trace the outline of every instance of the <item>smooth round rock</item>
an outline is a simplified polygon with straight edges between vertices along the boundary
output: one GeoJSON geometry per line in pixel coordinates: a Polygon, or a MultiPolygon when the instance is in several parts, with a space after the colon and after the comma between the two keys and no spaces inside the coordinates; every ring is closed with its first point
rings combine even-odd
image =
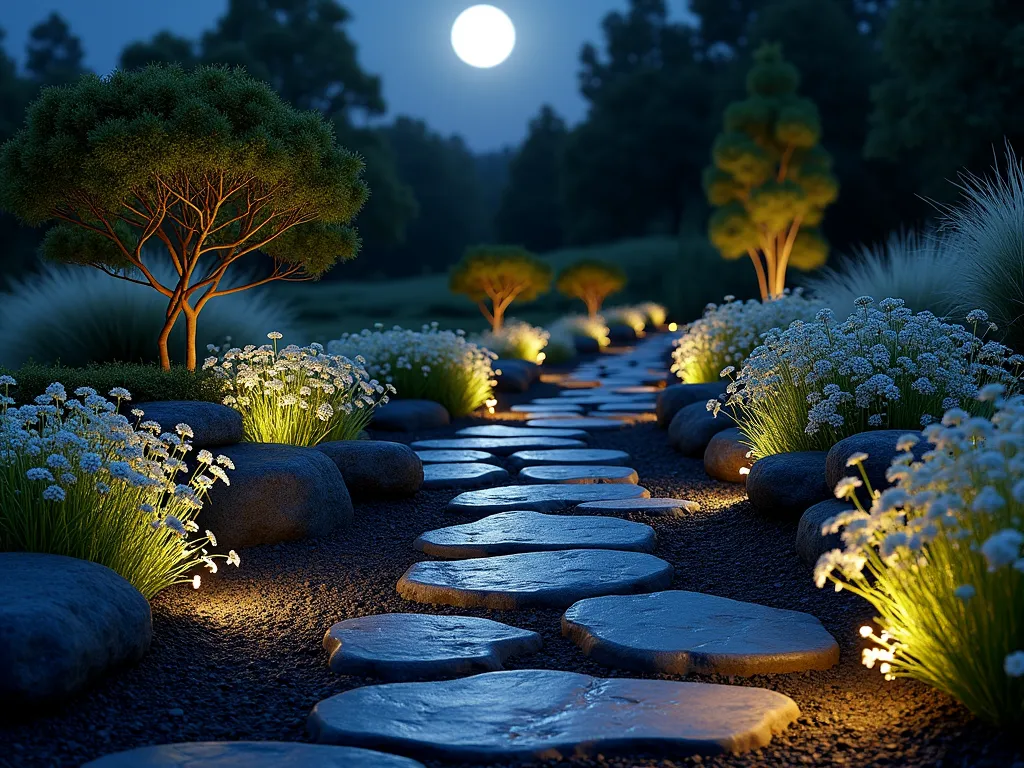
{"type": "Polygon", "coordinates": [[[354,618],[334,624],[325,634],[322,647],[330,653],[329,666],[335,673],[378,678],[389,681],[448,678],[500,670],[509,656],[538,652],[543,644],[540,634],[483,618],[409,613],[392,613],[354,618]]]}
{"type": "Polygon", "coordinates": [[[808,508],[801,516],[798,524],[795,545],[797,553],[805,564],[813,568],[822,554],[835,549],[844,549],[840,532],[823,535],[822,528],[826,521],[840,514],[855,509],[854,505],[846,501],[833,498],[818,503],[808,508]]]}
{"type": "Polygon", "coordinates": [[[636,499],[649,497],[649,492],[641,486],[628,484],[555,484],[539,485],[505,486],[464,492],[450,501],[447,507],[448,512],[468,514],[486,514],[514,510],[526,510],[542,512],[555,512],[568,509],[588,501],[636,499]]]}
{"type": "Polygon", "coordinates": [[[587,417],[567,417],[565,418],[555,418],[533,419],[526,422],[528,427],[547,428],[557,427],[581,429],[589,431],[599,431],[616,430],[622,428],[622,423],[615,420],[587,417]]]}
{"type": "Polygon", "coordinates": [[[564,608],[583,598],[613,594],[628,594],[666,589],[672,581],[674,568],[668,563],[648,553],[599,549],[572,549],[556,551],[539,551],[472,559],[420,562],[411,566],[399,580],[396,591],[405,599],[428,604],[508,610],[532,608],[564,608]]]}
{"type": "Polygon", "coordinates": [[[58,555],[8,552],[0,554],[0,712],[18,714],[60,704],[123,667],[137,663],[145,655],[152,637],[152,623],[149,603],[132,585],[111,569],[93,562],[58,555]]]}
{"type": "Polygon", "coordinates": [[[806,451],[771,455],[757,460],[747,477],[746,489],[750,501],[760,513],[771,516],[797,520],[807,508],[823,500],[834,498],[832,491],[827,484],[825,476],[826,453],[822,451],[806,451]]]}
{"type": "Polygon", "coordinates": [[[608,325],[608,336],[613,344],[635,344],[638,339],[638,332],[630,325],[613,323],[608,325]]]}
{"type": "Polygon", "coordinates": [[[173,433],[177,424],[183,423],[188,425],[193,431],[192,443],[194,451],[239,443],[244,439],[242,414],[235,409],[221,404],[199,401],[153,401],[138,404],[134,406],[144,411],[143,421],[153,420],[159,423],[163,431],[173,433]]]}
{"type": "Polygon", "coordinates": [[[417,399],[390,399],[386,405],[376,407],[369,428],[384,431],[417,432],[447,426],[451,420],[450,415],[444,406],[434,401],[417,399]]]}
{"type": "Polygon", "coordinates": [[[462,437],[443,439],[434,439],[418,441],[410,445],[415,450],[479,450],[502,456],[506,456],[521,450],[537,449],[576,448],[585,447],[585,443],[580,440],[546,436],[524,436],[522,437],[462,437]]]}
{"type": "Polygon", "coordinates": [[[501,467],[483,463],[453,463],[451,464],[431,464],[423,467],[424,479],[422,488],[431,489],[480,488],[509,480],[509,472],[501,467]]]}
{"type": "Polygon", "coordinates": [[[395,442],[368,440],[350,440],[321,443],[314,447],[328,456],[340,470],[350,494],[356,499],[398,498],[414,495],[424,483],[424,470],[421,460],[409,446],[395,442]]]}
{"type": "Polygon", "coordinates": [[[437,451],[417,451],[416,454],[424,465],[439,463],[487,463],[497,461],[497,457],[487,452],[472,450],[441,450],[437,451]]]}
{"type": "Polygon", "coordinates": [[[532,483],[591,484],[619,483],[626,484],[636,484],[640,481],[636,470],[628,467],[607,465],[554,465],[550,466],[526,466],[518,474],[518,479],[532,483]]]}
{"type": "Polygon", "coordinates": [[[741,753],[762,747],[801,715],[798,706],[785,695],[761,688],[661,680],[603,679],[570,672],[547,670],[515,670],[487,673],[453,681],[375,685],[350,690],[317,703],[309,717],[307,727],[314,741],[371,747],[455,763],[491,764],[533,760],[542,761],[614,755],[660,754],[674,758],[695,754],[741,753]]]}
{"type": "Polygon", "coordinates": [[[336,464],[323,452],[316,449],[269,443],[240,443],[221,450],[234,462],[235,469],[229,473],[231,486],[217,483],[209,490],[209,497],[197,520],[201,529],[210,529],[215,533],[222,547],[239,548],[326,535],[348,524],[354,516],[352,501],[341,473],[336,464]]]}
{"type": "Polygon", "coordinates": [[[460,437],[511,438],[560,438],[576,440],[587,440],[590,436],[585,431],[578,429],[564,429],[560,428],[548,429],[543,429],[502,425],[495,424],[466,427],[457,431],[456,435],[460,437]]]}
{"type": "Polygon", "coordinates": [[[652,594],[590,598],[571,606],[562,617],[562,633],[598,663],[612,668],[669,675],[710,674],[746,676],[830,669],[839,661],[839,647],[834,639],[813,615],[687,591],[667,591],[652,594]]]}
{"type": "Polygon", "coordinates": [[[629,454],[623,451],[610,449],[585,449],[526,450],[514,453],[509,458],[511,465],[517,467],[553,465],[585,465],[590,464],[621,465],[630,460],[629,454]]]}
{"type": "Polygon", "coordinates": [[[663,389],[657,398],[656,412],[659,426],[663,428],[668,428],[674,416],[683,408],[697,402],[704,403],[724,393],[729,382],[723,380],[718,382],[699,384],[672,384],[663,389]]]}
{"type": "Polygon", "coordinates": [[[700,506],[697,502],[668,498],[647,498],[587,501],[576,506],[575,511],[591,514],[642,514],[660,517],[684,517],[700,510],[700,506]]]}
{"type": "Polygon", "coordinates": [[[711,440],[717,433],[736,426],[735,422],[729,413],[723,410],[716,416],[706,409],[706,403],[702,401],[687,405],[676,413],[669,426],[668,439],[673,448],[685,456],[694,457],[703,457],[706,449],[711,440]]]}
{"type": "MultiPolygon", "coordinates": [[[[849,476],[863,479],[857,466],[847,467],[847,460],[856,453],[866,453],[869,457],[860,464],[866,472],[872,489],[880,492],[892,486],[886,477],[886,473],[895,457],[903,452],[896,449],[896,444],[904,435],[911,434],[918,438],[918,443],[911,449],[916,461],[920,461],[926,452],[933,449],[934,445],[924,439],[921,431],[907,430],[879,430],[855,434],[840,441],[829,450],[826,457],[826,484],[832,490],[842,478],[849,476]]],[[[870,508],[872,502],[867,487],[857,488],[858,496],[864,506],[870,508]]]]}
{"type": "Polygon", "coordinates": [[[501,392],[519,393],[526,392],[539,374],[536,365],[520,360],[498,359],[491,362],[497,384],[495,388],[501,392]]]}
{"type": "Polygon", "coordinates": [[[105,756],[85,764],[82,768],[424,768],[422,764],[412,759],[361,748],[290,742],[258,741],[226,741],[165,744],[138,748],[105,756]]]}
{"type": "Polygon", "coordinates": [[[712,437],[704,453],[704,471],[712,478],[731,483],[745,483],[747,474],[753,462],[749,455],[752,449],[744,442],[744,438],[738,427],[732,427],[718,433],[712,437]]]}
{"type": "Polygon", "coordinates": [[[429,555],[449,559],[467,559],[529,552],[574,549],[608,549],[643,552],[653,552],[656,541],[655,531],[649,526],[612,517],[551,515],[528,511],[512,511],[495,514],[475,522],[426,532],[415,540],[413,547],[429,555]]]}

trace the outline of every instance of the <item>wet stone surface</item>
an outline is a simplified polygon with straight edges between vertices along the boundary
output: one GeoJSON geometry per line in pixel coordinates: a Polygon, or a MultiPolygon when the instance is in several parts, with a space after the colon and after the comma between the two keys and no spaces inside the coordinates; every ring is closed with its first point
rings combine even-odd
{"type": "Polygon", "coordinates": [[[571,508],[586,502],[608,500],[631,500],[649,497],[649,492],[641,486],[625,484],[595,484],[589,485],[567,484],[508,486],[464,492],[453,499],[446,506],[449,512],[469,514],[486,514],[514,510],[526,510],[542,512],[554,512],[571,508]]]}

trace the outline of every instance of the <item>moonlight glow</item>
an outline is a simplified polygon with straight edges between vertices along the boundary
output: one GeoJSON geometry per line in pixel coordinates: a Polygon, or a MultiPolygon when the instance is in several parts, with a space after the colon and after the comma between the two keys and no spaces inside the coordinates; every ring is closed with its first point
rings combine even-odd
{"type": "Polygon", "coordinates": [[[469,65],[480,68],[490,68],[502,63],[511,53],[515,44],[515,29],[511,20],[504,12],[494,6],[482,4],[470,7],[461,13],[453,24],[451,35],[452,47],[460,59],[469,65]]]}

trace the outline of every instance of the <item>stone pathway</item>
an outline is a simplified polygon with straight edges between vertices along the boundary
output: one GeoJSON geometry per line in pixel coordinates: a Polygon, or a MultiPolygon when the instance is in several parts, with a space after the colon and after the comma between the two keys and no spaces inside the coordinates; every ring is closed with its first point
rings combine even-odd
{"type": "Polygon", "coordinates": [[[415,451],[424,450],[477,450],[499,455],[509,455],[521,450],[536,449],[570,448],[585,447],[583,441],[558,437],[534,436],[536,437],[465,437],[446,439],[433,439],[414,442],[411,446],[415,451]]]}
{"type": "Polygon", "coordinates": [[[543,512],[555,512],[569,509],[586,502],[606,500],[625,500],[649,497],[649,492],[641,486],[624,484],[595,484],[589,485],[567,484],[546,484],[541,485],[506,486],[465,492],[452,499],[446,508],[450,512],[469,514],[490,514],[503,511],[524,510],[543,512]]]}
{"type": "Polygon", "coordinates": [[[442,463],[469,463],[480,462],[489,463],[497,460],[493,454],[482,451],[474,450],[428,450],[415,452],[423,464],[442,463]]]}
{"type": "Polygon", "coordinates": [[[424,768],[423,764],[411,759],[362,748],[287,742],[259,741],[234,741],[230,742],[198,742],[150,746],[112,754],[86,764],[81,768],[236,768],[370,768],[424,768]]]}
{"type": "Polygon", "coordinates": [[[622,428],[623,424],[615,420],[592,417],[574,417],[568,416],[564,418],[551,418],[531,419],[526,422],[528,427],[545,428],[572,428],[590,431],[615,430],[622,428]]]}
{"type": "Polygon", "coordinates": [[[588,514],[644,514],[654,516],[680,517],[699,511],[700,507],[698,503],[686,500],[663,498],[639,497],[635,498],[592,500],[582,502],[575,507],[576,511],[588,514]]]}
{"type": "Polygon", "coordinates": [[[506,469],[491,464],[479,463],[442,463],[424,465],[423,470],[424,479],[421,487],[427,489],[468,489],[485,487],[509,480],[509,474],[506,469]]]}
{"type": "Polygon", "coordinates": [[[587,484],[614,483],[636,484],[640,481],[636,470],[628,467],[605,465],[563,465],[559,466],[527,466],[518,473],[517,478],[528,483],[587,484]]]}
{"type": "Polygon", "coordinates": [[[623,451],[604,449],[555,449],[553,450],[531,450],[516,452],[509,457],[509,463],[516,467],[562,465],[585,465],[592,464],[615,465],[622,465],[630,460],[629,454],[623,451]]]}
{"type": "Polygon", "coordinates": [[[461,429],[455,434],[459,437],[494,438],[563,438],[577,440],[587,440],[590,436],[585,430],[572,428],[540,428],[518,427],[502,425],[481,425],[461,429]]]}

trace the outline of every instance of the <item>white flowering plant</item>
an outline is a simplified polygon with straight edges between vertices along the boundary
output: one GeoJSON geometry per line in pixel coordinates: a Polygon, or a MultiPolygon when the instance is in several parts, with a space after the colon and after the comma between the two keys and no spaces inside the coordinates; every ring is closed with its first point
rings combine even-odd
{"type": "Polygon", "coordinates": [[[739,366],[762,340],[762,335],[773,329],[786,327],[795,320],[813,320],[821,305],[807,298],[798,289],[773,299],[740,301],[732,296],[726,296],[722,304],[708,303],[701,318],[683,328],[683,334],[674,344],[672,371],[685,384],[718,382],[722,370],[728,366],[739,366]]]}
{"type": "Polygon", "coordinates": [[[400,398],[433,400],[444,406],[454,418],[464,416],[493,400],[493,388],[496,384],[491,364],[496,357],[493,353],[467,340],[463,331],[440,330],[436,322],[415,331],[396,326],[388,330],[378,323],[373,330],[366,329],[357,334],[346,334],[328,344],[329,353],[365,360],[366,369],[376,378],[395,387],[400,398]]]}
{"type": "Polygon", "coordinates": [[[624,325],[630,327],[638,336],[643,334],[648,322],[648,316],[646,310],[641,307],[623,305],[607,308],[602,315],[605,322],[610,325],[624,325]]]}
{"type": "MultiPolygon", "coordinates": [[[[245,439],[254,442],[281,443],[300,446],[311,446],[326,441],[355,439],[371,420],[374,408],[387,402],[395,388],[372,379],[361,360],[325,352],[322,346],[314,343],[306,347],[289,345],[278,351],[277,342],[283,337],[278,331],[267,334],[272,344],[228,349],[223,355],[207,357],[203,367],[225,382],[227,394],[223,402],[241,412],[245,439]]],[[[212,352],[219,352],[212,344],[208,349],[212,352]]]]}
{"type": "MultiPolygon", "coordinates": [[[[990,412],[990,406],[977,400],[978,389],[990,383],[1004,384],[1010,391],[1018,388],[1024,358],[998,343],[983,339],[990,328],[985,313],[976,309],[967,315],[974,330],[944,322],[929,312],[913,313],[901,299],[885,299],[876,306],[871,297],[860,297],[857,310],[846,320],[838,323],[830,310],[820,310],[813,322],[795,321],[786,330],[774,329],[763,336],[763,343],[753,350],[727,389],[726,401],[756,458],[792,451],[826,450],[846,436],[873,429],[918,429],[938,420],[945,411],[958,407],[983,415],[990,412]]],[[[707,407],[717,414],[723,403],[715,399],[707,407]]],[[[726,366],[721,375],[733,377],[734,366],[726,366]]]]}
{"type": "Polygon", "coordinates": [[[656,327],[664,325],[668,316],[668,311],[666,307],[655,302],[643,302],[634,307],[645,314],[648,327],[656,327]]]}
{"type": "Polygon", "coordinates": [[[472,338],[472,342],[493,352],[500,358],[522,360],[534,363],[542,363],[546,357],[544,350],[550,341],[550,333],[544,329],[516,319],[508,319],[498,331],[488,331],[472,338]]]}
{"type": "Polygon", "coordinates": [[[115,387],[108,399],[83,386],[70,398],[61,383],[53,383],[33,404],[16,407],[7,392],[17,383],[13,376],[0,377],[0,550],[60,554],[100,563],[119,573],[148,599],[172,584],[184,582],[199,588],[201,577],[193,572],[202,567],[216,573],[218,559],[237,566],[240,560],[233,550],[226,555],[212,554],[209,549],[218,545],[212,531],[200,532],[195,520],[211,487],[218,481],[230,484],[226,470],[234,468],[229,458],[199,450],[192,471],[186,465],[192,431],[187,424],[177,424],[174,432],[162,432],[159,423],[141,420],[144,412],[135,408],[131,413],[142,422],[135,425],[117,410],[130,399],[129,391],[115,387]]]}
{"type": "Polygon", "coordinates": [[[1024,398],[1017,394],[1004,399],[1000,384],[983,388],[980,397],[996,401],[993,417],[972,416],[960,407],[947,411],[940,422],[926,427],[923,438],[934,446],[917,462],[911,450],[921,437],[906,434],[898,444],[900,451],[888,471],[888,480],[897,484],[879,494],[872,489],[861,463],[866,455],[854,455],[848,465],[858,468],[860,477],[847,477],[834,489],[837,497],[849,499],[857,507],[823,523],[822,535],[841,531],[843,547],[821,555],[814,573],[819,588],[831,581],[838,592],[844,589],[865,598],[878,612],[873,626],[862,627],[861,635],[872,644],[863,650],[863,662],[889,678],[915,678],[954,696],[979,717],[1005,727],[1024,724],[1024,398]],[[873,500],[869,510],[860,502],[855,489],[865,485],[873,500]]]}
{"type": "Polygon", "coordinates": [[[594,318],[585,315],[567,315],[560,318],[550,325],[550,330],[553,336],[565,336],[589,338],[597,341],[600,347],[606,347],[610,345],[609,330],[607,323],[601,315],[594,318]]]}

